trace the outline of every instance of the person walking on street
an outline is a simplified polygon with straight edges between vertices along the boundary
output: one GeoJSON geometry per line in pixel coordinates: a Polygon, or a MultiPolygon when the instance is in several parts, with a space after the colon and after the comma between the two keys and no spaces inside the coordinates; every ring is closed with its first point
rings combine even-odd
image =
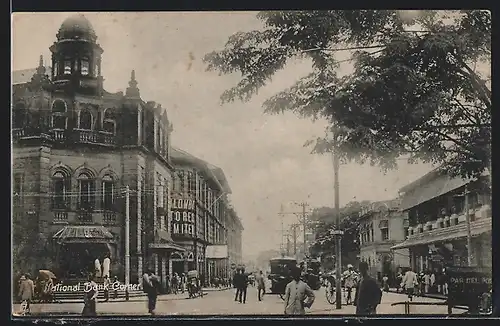
{"type": "Polygon", "coordinates": [[[258,289],[258,300],[262,302],[263,296],[265,293],[265,282],[264,278],[263,273],[261,270],[258,275],[257,273],[256,280],[256,281],[258,289]],[[262,295],[261,293],[262,291],[262,295]]]}
{"type": "Polygon", "coordinates": [[[246,302],[247,293],[247,289],[249,281],[248,280],[248,276],[245,272],[245,269],[243,268],[242,267],[240,285],[241,286],[239,296],[239,302],[245,304],[246,302]]]}
{"type": "Polygon", "coordinates": [[[284,308],[284,315],[305,315],[305,308],[310,308],[314,302],[315,298],[314,292],[306,283],[301,280],[301,271],[297,266],[291,270],[292,274],[293,280],[287,284],[285,289],[284,308]]]}
{"type": "Polygon", "coordinates": [[[389,279],[387,275],[385,275],[382,277],[382,281],[383,289],[385,292],[389,292],[389,279]]]}
{"type": "Polygon", "coordinates": [[[29,314],[30,312],[30,308],[31,300],[32,302],[34,296],[35,290],[34,282],[30,279],[30,275],[29,274],[25,274],[21,276],[21,277],[19,285],[19,296],[22,303],[23,306],[24,304],[23,310],[23,314],[29,314]]]}
{"type": "Polygon", "coordinates": [[[352,302],[352,289],[356,287],[357,279],[358,276],[353,267],[351,264],[348,264],[348,270],[344,272],[343,276],[345,281],[344,282],[344,286],[346,290],[346,297],[347,305],[351,304],[352,302]]]}
{"type": "MultiPolygon", "coordinates": [[[[115,299],[119,298],[118,297],[118,288],[119,287],[115,286],[113,297],[115,299]]],[[[117,276],[115,275],[113,279],[113,283],[116,285],[119,284],[119,281],[117,276]]]]}
{"type": "Polygon", "coordinates": [[[84,295],[84,307],[82,312],[82,316],[96,316],[96,303],[98,295],[98,287],[96,282],[97,276],[90,274],[89,277],[88,282],[85,286],[84,295]]]}
{"type": "Polygon", "coordinates": [[[143,286],[144,292],[146,292],[148,299],[148,312],[152,315],[156,314],[155,313],[156,304],[158,292],[158,287],[159,281],[157,277],[153,272],[154,271],[149,270],[144,274],[143,279],[143,286]]]}
{"type": "Polygon", "coordinates": [[[377,306],[381,303],[382,292],[376,281],[368,275],[368,264],[365,262],[361,262],[359,265],[359,270],[361,275],[361,279],[358,285],[355,295],[356,315],[375,315],[377,306]]]}
{"type": "Polygon", "coordinates": [[[430,291],[433,293],[437,292],[435,291],[436,277],[434,270],[432,273],[431,271],[430,278],[430,291]]]}
{"type": "Polygon", "coordinates": [[[105,275],[104,278],[104,300],[105,298],[104,302],[108,302],[109,300],[109,289],[111,286],[111,281],[108,275],[105,275]]]}
{"type": "Polygon", "coordinates": [[[430,277],[429,272],[425,272],[424,277],[423,275],[424,290],[424,294],[428,294],[429,293],[430,285],[430,277]]]}
{"type": "Polygon", "coordinates": [[[410,268],[404,275],[402,280],[401,287],[405,289],[409,299],[411,301],[415,293],[415,289],[418,285],[418,280],[416,272],[415,274],[410,268]]]}
{"type": "Polygon", "coordinates": [[[241,274],[241,270],[239,269],[237,269],[235,274],[233,278],[233,284],[236,289],[235,297],[234,301],[238,301],[239,295],[240,297],[241,285],[241,281],[242,279],[241,274]]]}

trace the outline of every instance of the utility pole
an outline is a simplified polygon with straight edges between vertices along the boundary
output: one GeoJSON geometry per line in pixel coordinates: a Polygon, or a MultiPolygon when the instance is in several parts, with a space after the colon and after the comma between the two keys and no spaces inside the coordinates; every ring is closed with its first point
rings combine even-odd
{"type": "Polygon", "coordinates": [[[125,201],[125,277],[126,293],[126,297],[128,301],[128,287],[130,280],[130,190],[128,185],[126,186],[125,201]]]}
{"type": "Polygon", "coordinates": [[[297,239],[296,224],[293,224],[292,226],[293,234],[293,238],[294,254],[295,257],[298,261],[297,244],[297,239]]]}
{"type": "Polygon", "coordinates": [[[467,233],[467,254],[468,266],[472,266],[472,256],[473,254],[472,245],[471,224],[469,212],[469,194],[468,187],[469,186],[465,185],[463,193],[455,195],[455,197],[460,197],[464,196],[465,215],[466,219],[467,233]]]}
{"type": "Polygon", "coordinates": [[[333,155],[334,182],[334,205],[336,217],[336,244],[336,309],[341,309],[342,307],[341,278],[341,256],[342,252],[341,247],[340,219],[339,186],[339,158],[338,153],[335,153],[336,145],[336,135],[334,132],[333,138],[334,144],[332,153],[333,155]]]}
{"type": "MultiPolygon", "coordinates": [[[[306,216],[306,206],[309,204],[305,203],[301,203],[302,209],[302,214],[303,232],[303,242],[304,258],[305,266],[307,264],[306,260],[307,252],[306,230],[307,229],[306,216]]],[[[307,266],[306,267],[307,270],[307,266]]]]}
{"type": "Polygon", "coordinates": [[[465,210],[467,229],[467,238],[468,256],[467,254],[468,262],[468,266],[472,266],[472,257],[473,253],[472,246],[471,225],[470,217],[469,212],[469,198],[468,194],[469,194],[467,185],[466,184],[464,189],[465,203],[465,210]]]}
{"type": "Polygon", "coordinates": [[[284,211],[283,205],[281,205],[280,209],[280,213],[279,213],[281,221],[281,239],[280,252],[283,253],[284,249],[284,223],[283,218],[284,220],[284,215],[283,211],[284,211]]]}
{"type": "Polygon", "coordinates": [[[289,257],[290,255],[290,241],[289,234],[287,234],[286,237],[286,256],[289,257]]]}

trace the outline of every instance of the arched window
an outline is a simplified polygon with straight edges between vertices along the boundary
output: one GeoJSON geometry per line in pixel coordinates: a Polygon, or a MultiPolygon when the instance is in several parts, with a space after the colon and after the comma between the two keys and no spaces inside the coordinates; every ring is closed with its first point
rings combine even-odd
{"type": "Polygon", "coordinates": [[[176,252],[175,252],[171,254],[171,259],[182,260],[182,258],[181,254],[180,254],[176,252]]]}
{"type": "Polygon", "coordinates": [[[57,100],[53,102],[52,109],[52,127],[55,129],[66,129],[67,125],[67,119],[66,115],[67,109],[66,103],[62,100],[57,100]]]}
{"type": "Polygon", "coordinates": [[[92,116],[91,112],[86,109],[84,109],[80,111],[79,116],[79,127],[80,129],[91,130],[92,128],[92,116]]]}
{"type": "Polygon", "coordinates": [[[56,171],[52,176],[53,188],[52,203],[53,209],[67,209],[69,205],[68,204],[69,193],[70,185],[70,179],[66,173],[60,171],[56,171]]]}
{"type": "Polygon", "coordinates": [[[103,131],[114,134],[116,133],[116,124],[115,117],[114,113],[112,109],[107,109],[104,113],[103,120],[103,131]]]}
{"type": "Polygon", "coordinates": [[[22,103],[17,103],[13,111],[13,128],[22,128],[26,125],[27,121],[27,111],[24,104],[22,103]]]}
{"type": "Polygon", "coordinates": [[[81,173],[78,177],[79,193],[79,199],[78,208],[85,210],[92,210],[94,206],[94,181],[89,174],[85,173],[81,173]]]}
{"type": "Polygon", "coordinates": [[[102,179],[102,208],[105,210],[113,210],[114,198],[114,185],[112,177],[108,175],[105,175],[102,179]]]}
{"type": "Polygon", "coordinates": [[[81,75],[85,76],[89,75],[89,71],[90,67],[89,62],[87,59],[82,59],[81,62],[81,75]]]}
{"type": "Polygon", "coordinates": [[[66,59],[64,62],[64,74],[66,75],[70,75],[72,71],[71,62],[70,60],[66,59]]]}

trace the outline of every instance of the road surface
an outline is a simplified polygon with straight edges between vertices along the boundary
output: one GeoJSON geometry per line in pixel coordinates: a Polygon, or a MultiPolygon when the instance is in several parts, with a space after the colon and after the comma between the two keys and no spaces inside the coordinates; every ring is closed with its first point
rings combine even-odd
{"type": "MultiPolygon", "coordinates": [[[[256,288],[249,287],[246,304],[234,302],[234,289],[219,291],[209,291],[203,298],[187,299],[187,294],[169,295],[159,295],[156,310],[156,314],[160,316],[179,315],[282,315],[285,308],[283,302],[278,295],[267,294],[262,302],[258,301],[256,288]]],[[[139,297],[127,302],[123,301],[99,302],[97,306],[97,312],[99,316],[125,316],[130,315],[147,316],[147,305],[145,297],[139,297]]],[[[306,310],[306,314],[317,315],[354,315],[356,307],[344,305],[340,311],[326,301],[325,288],[315,291],[316,299],[311,309],[306,310]]],[[[78,316],[83,308],[83,303],[60,303],[58,304],[33,304],[31,310],[33,316],[40,315],[55,315],[78,316]]],[[[381,303],[377,309],[377,314],[404,314],[404,305],[392,306],[392,303],[404,301],[408,298],[402,294],[384,292],[381,303]]],[[[426,305],[424,306],[411,306],[410,314],[418,314],[443,315],[447,313],[447,306],[426,305]]],[[[433,303],[444,301],[431,298],[415,297],[413,301],[433,303]]],[[[15,314],[20,311],[20,305],[16,304],[12,309],[15,314]]],[[[460,309],[454,309],[453,313],[459,314],[465,312],[460,309]]]]}

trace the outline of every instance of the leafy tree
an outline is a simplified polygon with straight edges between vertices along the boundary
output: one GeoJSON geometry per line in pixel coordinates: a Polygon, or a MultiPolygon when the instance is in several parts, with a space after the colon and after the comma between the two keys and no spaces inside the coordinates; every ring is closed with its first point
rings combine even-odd
{"type": "Polygon", "coordinates": [[[475,68],[476,64],[489,66],[491,55],[491,12],[482,10],[446,11],[417,11],[413,17],[408,16],[416,11],[381,10],[279,11],[258,13],[258,17],[264,24],[264,29],[237,33],[231,36],[222,50],[207,54],[204,59],[208,70],[218,71],[222,74],[241,73],[239,84],[221,94],[222,103],[238,100],[247,101],[293,58],[312,60],[312,72],[298,81],[291,87],[264,101],[265,112],[277,114],[286,111],[292,111],[303,117],[325,119],[331,123],[325,137],[306,143],[315,144],[313,152],[322,153],[335,150],[343,161],[369,162],[387,169],[396,167],[398,157],[405,156],[411,163],[420,160],[441,165],[445,171],[453,175],[476,176],[491,166],[491,94],[488,76],[481,75],[475,68]],[[351,51],[353,56],[346,60],[354,65],[350,74],[342,76],[339,70],[343,63],[335,55],[341,51],[351,51]]]}
{"type": "MultiPolygon", "coordinates": [[[[364,201],[360,202],[352,201],[340,209],[340,216],[341,220],[339,225],[339,229],[345,232],[341,239],[342,257],[344,262],[350,263],[354,262],[355,256],[359,253],[359,235],[358,231],[359,223],[359,216],[363,208],[369,205],[370,201],[364,201]]],[[[335,213],[335,209],[331,208],[323,207],[313,211],[311,218],[313,220],[323,217],[323,223],[318,225],[316,233],[316,242],[310,249],[314,255],[319,255],[324,254],[331,255],[335,255],[336,251],[335,239],[330,232],[337,229],[334,219],[335,213]],[[325,219],[328,215],[329,219],[325,219]]]]}

